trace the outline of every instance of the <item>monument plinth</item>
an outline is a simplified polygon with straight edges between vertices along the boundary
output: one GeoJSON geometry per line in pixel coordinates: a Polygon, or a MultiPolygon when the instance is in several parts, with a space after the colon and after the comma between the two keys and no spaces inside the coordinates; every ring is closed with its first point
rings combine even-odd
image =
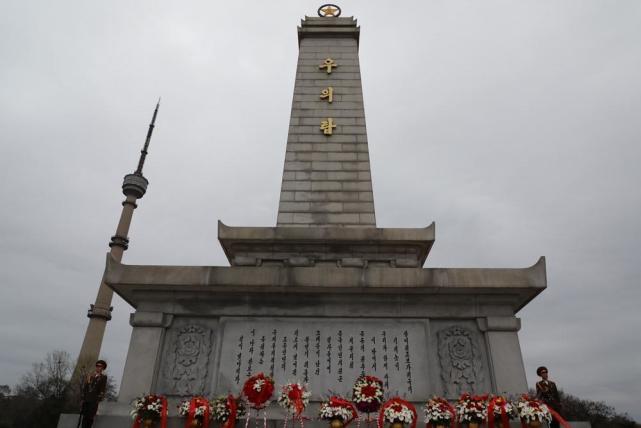
{"type": "Polygon", "coordinates": [[[328,266],[306,267],[274,266],[252,267],[205,267],[127,266],[110,259],[107,266],[107,280],[114,290],[138,311],[131,317],[134,330],[120,395],[121,401],[127,402],[142,391],[155,391],[174,396],[221,393],[238,391],[249,374],[260,371],[271,374],[282,383],[292,379],[308,380],[317,399],[329,390],[346,394],[362,371],[385,379],[387,388],[418,402],[432,394],[443,394],[453,398],[463,391],[523,392],[527,390],[517,335],[521,323],[512,315],[545,288],[544,259],[527,269],[468,269],[368,267],[364,268],[328,266]],[[181,346],[188,340],[196,344],[197,352],[181,346]]]}
{"type": "MultiPolygon", "coordinates": [[[[131,399],[148,391],[167,395],[173,401],[195,395],[238,394],[246,378],[260,370],[274,377],[278,385],[293,381],[309,382],[314,403],[330,392],[348,395],[356,378],[365,373],[381,377],[389,394],[403,396],[419,405],[433,394],[454,398],[463,392],[526,393],[527,386],[518,337],[520,321],[515,314],[546,287],[545,259],[528,268],[512,269],[422,268],[435,240],[435,225],[414,229],[376,227],[358,55],[359,28],[353,18],[306,17],[298,31],[300,49],[276,227],[231,227],[219,222],[218,237],[231,266],[128,266],[108,255],[104,281],[136,310],[130,318],[133,330],[117,404],[103,406],[99,427],[108,426],[128,412],[131,399]]],[[[274,420],[284,416],[275,406],[268,414],[274,420]]]]}

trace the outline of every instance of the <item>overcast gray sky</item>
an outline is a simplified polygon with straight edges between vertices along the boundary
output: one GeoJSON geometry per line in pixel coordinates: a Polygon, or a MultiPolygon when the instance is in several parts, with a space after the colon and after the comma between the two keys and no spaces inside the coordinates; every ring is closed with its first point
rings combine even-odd
{"type": "MultiPolygon", "coordinates": [[[[420,227],[436,221],[437,239],[426,267],[526,267],[547,256],[548,289],[518,314],[522,319],[521,343],[530,385],[536,381],[535,366],[544,363],[563,390],[584,398],[603,400],[641,420],[641,313],[641,221],[641,167],[641,2],[635,0],[411,1],[348,0],[341,4],[345,16],[355,15],[361,26],[361,64],[378,227],[420,227]]],[[[95,2],[83,1],[1,0],[0,9],[0,384],[12,384],[49,350],[64,349],[77,354],[87,324],[86,309],[94,299],[104,265],[104,257],[120,211],[122,176],[134,170],[156,99],[162,94],[163,100],[145,172],[151,184],[134,217],[125,263],[139,264],[227,265],[216,238],[216,219],[231,225],[271,226],[275,224],[297,56],[296,25],[305,14],[313,15],[320,3],[306,0],[229,2],[148,0],[95,2]]],[[[117,297],[103,348],[111,373],[120,379],[130,336],[129,306],[117,297]]]]}

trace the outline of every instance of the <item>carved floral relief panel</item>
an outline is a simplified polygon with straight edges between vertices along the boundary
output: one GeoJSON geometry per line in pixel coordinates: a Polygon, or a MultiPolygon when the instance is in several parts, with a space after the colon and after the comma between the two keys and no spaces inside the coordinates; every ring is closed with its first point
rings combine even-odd
{"type": "Polygon", "coordinates": [[[436,339],[438,350],[437,354],[441,391],[448,398],[458,397],[462,392],[477,393],[482,393],[490,390],[490,383],[485,343],[481,334],[474,324],[462,322],[463,323],[448,323],[449,326],[436,326],[436,339]]]}
{"type": "Polygon", "coordinates": [[[167,332],[158,382],[159,391],[168,395],[189,396],[209,393],[209,381],[213,367],[211,363],[213,351],[213,328],[202,323],[194,322],[182,322],[178,321],[167,332]]]}

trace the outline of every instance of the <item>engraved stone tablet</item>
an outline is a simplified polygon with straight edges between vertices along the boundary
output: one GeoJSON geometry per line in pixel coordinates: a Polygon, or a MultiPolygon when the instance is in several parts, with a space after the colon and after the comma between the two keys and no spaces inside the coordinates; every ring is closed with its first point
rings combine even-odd
{"type": "Polygon", "coordinates": [[[382,379],[389,393],[419,400],[427,396],[426,331],[424,322],[397,320],[269,318],[224,320],[223,336],[217,392],[238,391],[249,376],[261,371],[274,377],[278,386],[291,381],[309,382],[315,401],[331,393],[348,395],[356,378],[363,373],[377,376],[382,379]]]}

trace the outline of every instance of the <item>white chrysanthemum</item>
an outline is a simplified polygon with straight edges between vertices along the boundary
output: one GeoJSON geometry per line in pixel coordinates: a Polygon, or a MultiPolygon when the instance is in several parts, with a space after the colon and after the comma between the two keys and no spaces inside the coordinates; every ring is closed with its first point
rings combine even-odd
{"type": "Polygon", "coordinates": [[[552,418],[551,414],[548,408],[545,404],[537,402],[533,402],[529,400],[525,399],[521,399],[517,404],[517,409],[519,417],[527,422],[539,421],[544,422],[551,422],[552,418]]]}
{"type": "Polygon", "coordinates": [[[319,411],[319,416],[323,419],[341,418],[344,422],[352,418],[353,414],[351,410],[347,408],[338,406],[330,406],[325,403],[321,405],[319,411]]]}
{"type": "Polygon", "coordinates": [[[447,421],[451,420],[452,415],[448,409],[444,407],[443,403],[431,398],[426,404],[424,408],[425,420],[426,423],[440,422],[447,421]]]}
{"type": "Polygon", "coordinates": [[[365,378],[359,378],[355,384],[353,388],[353,398],[354,402],[359,403],[365,402],[366,403],[370,403],[374,401],[382,402],[383,392],[380,383],[373,380],[368,380],[365,378]],[[374,395],[367,395],[363,394],[363,389],[367,387],[374,390],[374,395]]]}
{"type": "MultiPolygon", "coordinates": [[[[184,417],[188,416],[191,403],[190,400],[183,400],[178,407],[178,411],[179,415],[184,417]]],[[[196,407],[194,410],[194,416],[204,416],[208,405],[209,407],[209,412],[210,416],[213,412],[213,409],[210,403],[206,403],[196,407]]]]}
{"type": "Polygon", "coordinates": [[[253,387],[253,389],[258,392],[260,392],[262,389],[263,385],[265,385],[266,381],[263,379],[258,379],[254,382],[253,387]]]}
{"type": "Polygon", "coordinates": [[[131,417],[135,419],[140,416],[144,416],[140,414],[142,413],[148,415],[151,413],[155,414],[155,416],[160,416],[163,410],[162,403],[162,398],[157,396],[149,395],[151,396],[142,396],[137,398],[133,400],[132,405],[132,409],[130,413],[131,417]]]}
{"type": "Polygon", "coordinates": [[[397,421],[410,424],[413,422],[413,414],[411,410],[407,406],[403,405],[393,405],[385,409],[384,414],[385,420],[391,423],[397,421]],[[394,408],[400,406],[400,409],[396,409],[394,408]]]}

